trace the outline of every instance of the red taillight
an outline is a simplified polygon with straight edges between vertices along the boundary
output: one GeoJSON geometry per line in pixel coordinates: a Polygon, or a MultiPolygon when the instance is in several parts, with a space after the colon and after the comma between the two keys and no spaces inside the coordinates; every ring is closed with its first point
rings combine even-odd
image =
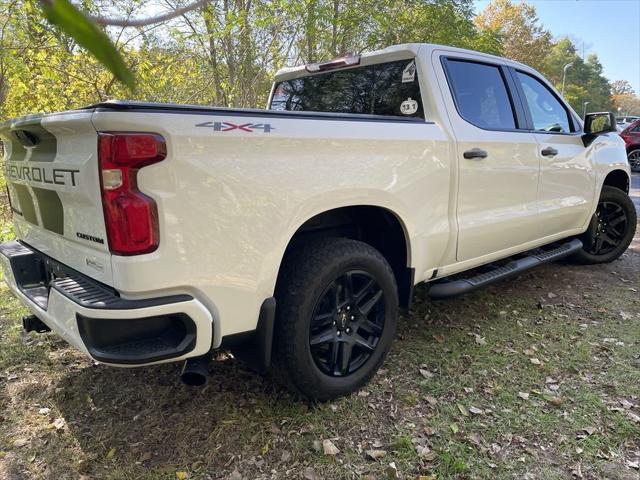
{"type": "Polygon", "coordinates": [[[98,155],[100,168],[102,199],[109,246],[112,253],[120,255],[134,255],[152,252],[159,246],[159,229],[157,207],[155,201],[138,190],[137,181],[137,173],[140,168],[162,161],[166,156],[166,143],[161,135],[150,133],[98,133],[98,155]]]}
{"type": "Polygon", "coordinates": [[[310,64],[305,65],[305,68],[308,72],[313,73],[331,70],[335,69],[355,66],[360,64],[361,59],[360,55],[350,55],[344,57],[320,63],[310,64]]]}

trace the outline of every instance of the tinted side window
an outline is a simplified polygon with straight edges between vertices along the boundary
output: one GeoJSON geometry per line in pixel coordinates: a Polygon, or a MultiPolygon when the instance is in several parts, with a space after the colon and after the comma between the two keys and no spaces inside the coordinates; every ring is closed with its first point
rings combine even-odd
{"type": "Polygon", "coordinates": [[[567,110],[545,85],[530,75],[521,72],[517,72],[517,76],[524,92],[525,98],[531,114],[533,125],[535,130],[552,132],[560,132],[567,133],[571,131],[569,116],[567,110]]]}
{"type": "Polygon", "coordinates": [[[516,127],[513,111],[505,83],[499,67],[466,61],[449,60],[447,62],[447,74],[459,113],[466,120],[479,127],[489,129],[515,129],[516,127]]]}
{"type": "Polygon", "coordinates": [[[308,76],[280,82],[276,85],[270,108],[274,110],[284,110],[384,115],[425,118],[424,117],[417,71],[414,60],[399,61],[341,70],[308,76]]]}

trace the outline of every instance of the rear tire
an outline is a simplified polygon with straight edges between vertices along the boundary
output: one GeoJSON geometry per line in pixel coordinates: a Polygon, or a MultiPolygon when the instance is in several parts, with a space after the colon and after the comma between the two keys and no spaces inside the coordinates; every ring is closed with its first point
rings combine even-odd
{"type": "Polygon", "coordinates": [[[362,242],[343,238],[327,238],[308,243],[287,255],[276,288],[277,309],[275,331],[275,368],[277,375],[287,386],[308,399],[322,401],[333,399],[353,392],[368,382],[381,365],[389,349],[395,332],[398,312],[398,294],[394,274],[386,259],[374,248],[362,242]]]}
{"type": "Polygon", "coordinates": [[[632,201],[625,192],[617,188],[605,185],[602,190],[597,209],[586,232],[579,237],[583,243],[583,249],[570,258],[576,262],[583,264],[598,264],[612,262],[621,256],[626,250],[633,239],[636,230],[637,216],[635,207],[632,201]]]}

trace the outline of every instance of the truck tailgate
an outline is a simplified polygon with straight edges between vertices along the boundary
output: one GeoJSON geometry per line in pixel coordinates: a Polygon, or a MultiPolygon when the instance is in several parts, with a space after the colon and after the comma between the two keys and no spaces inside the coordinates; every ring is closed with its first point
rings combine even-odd
{"type": "Polygon", "coordinates": [[[91,122],[92,110],[23,117],[0,124],[0,133],[4,146],[4,169],[18,238],[36,249],[58,261],[105,284],[112,285],[111,255],[108,246],[101,196],[99,169],[97,157],[97,134],[91,122]]]}

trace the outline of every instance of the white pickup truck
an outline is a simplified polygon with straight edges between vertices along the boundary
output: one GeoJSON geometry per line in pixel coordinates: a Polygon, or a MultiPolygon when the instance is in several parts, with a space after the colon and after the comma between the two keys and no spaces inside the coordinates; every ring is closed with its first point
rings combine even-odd
{"type": "Polygon", "coordinates": [[[26,330],[54,331],[95,360],[114,366],[135,366],[186,360],[182,378],[193,385],[204,381],[211,351],[227,347],[257,368],[275,370],[295,391],[320,401],[346,394],[365,384],[381,364],[394,336],[399,308],[409,307],[414,285],[425,281],[434,300],[460,294],[542,263],[569,256],[582,263],[609,262],[619,257],[633,240],[637,215],[628,195],[630,175],[624,145],[611,114],[591,114],[583,122],[541,75],[525,65],[485,54],[437,45],[405,44],[370,53],[279,71],[265,111],[114,101],[60,113],[23,117],[3,123],[4,165],[18,240],[1,245],[0,258],[8,285],[34,314],[23,319],[26,330]]]}

